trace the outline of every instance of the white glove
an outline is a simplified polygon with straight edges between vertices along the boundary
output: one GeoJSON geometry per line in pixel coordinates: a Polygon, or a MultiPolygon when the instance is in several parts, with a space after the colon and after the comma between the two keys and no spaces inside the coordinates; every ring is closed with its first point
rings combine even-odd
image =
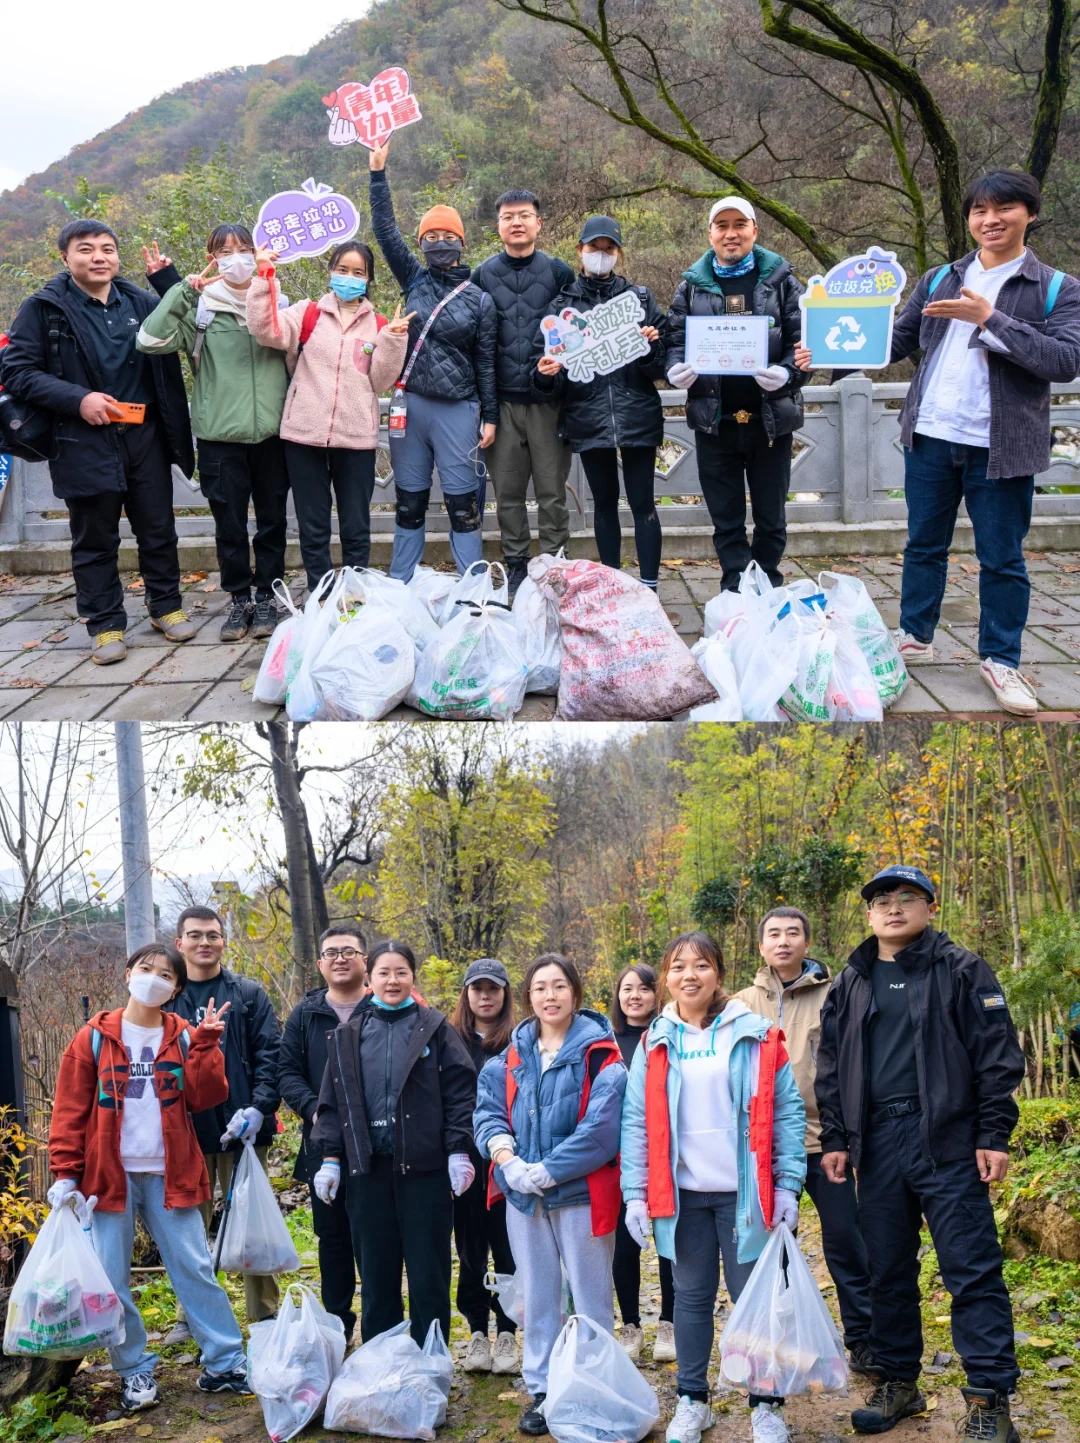
{"type": "Polygon", "coordinates": [[[501,1165],[501,1169],[506,1186],[514,1191],[533,1194],[539,1196],[543,1190],[533,1179],[530,1165],[525,1162],[521,1157],[514,1155],[501,1165]]]}
{"type": "Polygon", "coordinates": [[[225,1131],[220,1138],[220,1143],[223,1150],[228,1146],[229,1142],[235,1139],[242,1139],[249,1135],[253,1138],[261,1128],[264,1120],[262,1112],[253,1107],[247,1107],[236,1111],[230,1120],[225,1131]]]}
{"type": "Polygon", "coordinates": [[[60,1209],[72,1196],[81,1197],[78,1191],[76,1182],[68,1177],[57,1181],[48,1189],[47,1200],[52,1209],[60,1209]]]}
{"type": "Polygon", "coordinates": [[[537,1186],[540,1191],[545,1191],[557,1186],[556,1181],[550,1174],[542,1162],[528,1165],[530,1178],[537,1186]]]}
{"type": "Polygon", "coordinates": [[[774,1205],[771,1227],[776,1228],[781,1223],[785,1223],[793,1232],[797,1228],[799,1211],[799,1202],[798,1195],[789,1190],[777,1187],[774,1191],[774,1205]]]}
{"type": "Polygon", "coordinates": [[[98,1202],[97,1194],[83,1200],[82,1194],[76,1193],[74,1206],[76,1215],[84,1231],[91,1232],[92,1224],[92,1216],[98,1202]]]}
{"type": "Polygon", "coordinates": [[[645,1200],[637,1199],[631,1199],[626,1204],[625,1222],[627,1230],[634,1241],[643,1250],[647,1249],[652,1231],[652,1226],[645,1200]]]}
{"type": "Polygon", "coordinates": [[[698,374],[693,367],[685,362],[673,364],[667,373],[667,378],[670,384],[676,389],[689,389],[698,378],[698,374]]]}
{"type": "Polygon", "coordinates": [[[313,1182],[313,1186],[316,1196],[325,1204],[331,1203],[337,1195],[341,1179],[341,1163],[335,1159],[325,1159],[315,1175],[313,1182]]]}
{"type": "Polygon", "coordinates": [[[469,1156],[464,1153],[459,1153],[448,1156],[448,1170],[452,1192],[455,1197],[461,1196],[472,1184],[475,1178],[475,1168],[469,1156]]]}
{"type": "Polygon", "coordinates": [[[755,379],[760,387],[767,392],[772,392],[778,390],[788,383],[790,379],[789,371],[785,366],[778,364],[755,372],[755,379]]]}

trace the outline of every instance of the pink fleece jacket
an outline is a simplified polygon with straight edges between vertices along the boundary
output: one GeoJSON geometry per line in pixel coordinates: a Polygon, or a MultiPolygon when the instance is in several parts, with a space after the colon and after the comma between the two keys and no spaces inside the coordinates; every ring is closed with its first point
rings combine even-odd
{"type": "Polygon", "coordinates": [[[404,364],[408,339],[406,334],[396,335],[378,324],[377,314],[366,298],[344,328],[335,295],[327,292],[318,302],[319,318],[301,353],[299,349],[300,332],[309,303],[306,299],[278,313],[279,335],[274,332],[271,288],[267,277],[255,276],[248,292],[247,321],[250,334],[262,345],[285,351],[291,379],[279,432],[282,438],[310,446],[365,450],[377,448],[379,424],[378,396],[396,381],[404,364]]]}

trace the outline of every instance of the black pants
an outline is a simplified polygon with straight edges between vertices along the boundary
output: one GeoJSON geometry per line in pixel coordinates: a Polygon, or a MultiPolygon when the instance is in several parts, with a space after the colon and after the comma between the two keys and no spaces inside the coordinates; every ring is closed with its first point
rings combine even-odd
{"type": "Polygon", "coordinates": [[[830,1183],[821,1172],[821,1153],[808,1154],[805,1187],[819,1215],[824,1257],[835,1286],[846,1346],[850,1348],[858,1343],[867,1344],[870,1335],[871,1315],[869,1265],[865,1243],[859,1225],[859,1206],[854,1177],[849,1170],[844,1184],[830,1183]]]}
{"type": "Polygon", "coordinates": [[[695,434],[698,473],[703,496],[714,526],[713,542],[722,570],[722,588],[735,589],[742,573],[753,559],[765,570],[774,586],[784,581],[778,568],[786,547],[786,500],[791,481],[792,435],[777,437],[771,447],[762,422],[758,418],[746,423],[720,421],[717,437],[700,431],[695,434]],[[746,493],[749,489],[754,529],[752,545],[746,533],[746,493]]]}
{"type": "Polygon", "coordinates": [[[1012,1310],[1002,1273],[1002,1257],[988,1188],[979,1178],[974,1153],[960,1161],[931,1163],[919,1137],[919,1114],[870,1123],[865,1134],[858,1183],[860,1223],[869,1259],[871,1286],[871,1329],[869,1343],[872,1359],[890,1381],[914,1380],[919,1375],[923,1348],[919,1285],[920,1226],[924,1215],[937,1255],[943,1285],[951,1295],[952,1337],[972,1387],[1013,1390],[1020,1375],[1015,1356],[1012,1310]]]}
{"type": "Polygon", "coordinates": [[[124,630],[128,624],[118,567],[121,515],[126,513],[136,539],[140,574],[145,585],[145,598],[150,616],[160,617],[181,609],[180,576],[172,493],[171,467],[161,427],[151,413],[142,425],[127,425],[117,435],[127,491],[70,498],[67,502],[77,607],[91,637],[108,630],[124,630]]]}
{"type": "Polygon", "coordinates": [[[292,489],[299,532],[300,549],[307,576],[308,590],[312,591],[332,565],[330,548],[332,492],[336,500],[342,565],[365,569],[369,565],[371,540],[370,507],[375,485],[376,451],[339,448],[319,448],[285,440],[284,445],[289,481],[292,489]]]}
{"type": "Polygon", "coordinates": [[[636,549],[641,580],[651,585],[657,582],[662,548],[662,533],[655,505],[654,488],[656,448],[650,447],[625,447],[620,450],[605,447],[585,450],[579,454],[594,502],[594,531],[601,563],[615,569],[621,567],[621,531],[618,514],[619,498],[619,475],[617,458],[621,456],[623,485],[634,520],[636,549]]]}
{"type": "Polygon", "coordinates": [[[277,436],[252,444],[198,440],[198,462],[200,486],[215,520],[215,536],[222,590],[240,599],[250,598],[252,584],[259,599],[271,597],[273,581],[284,577],[286,548],[288,477],[283,444],[277,436]],[[252,570],[248,534],[248,509],[254,505],[256,527],[251,546],[255,556],[252,570]]]}
{"type": "Polygon", "coordinates": [[[457,1308],[467,1321],[470,1331],[488,1335],[489,1314],[494,1312],[497,1332],[516,1333],[516,1325],[503,1311],[496,1296],[485,1287],[484,1278],[488,1268],[489,1251],[495,1273],[512,1274],[517,1270],[507,1236],[505,1200],[498,1201],[489,1210],[486,1205],[486,1168],[480,1166],[473,1184],[453,1202],[454,1237],[459,1263],[459,1282],[457,1292],[457,1308]]]}
{"type": "MultiPolygon", "coordinates": [[[[625,1224],[626,1207],[622,1203],[616,1231],[612,1269],[614,1285],[623,1324],[640,1325],[640,1268],[641,1250],[629,1233],[625,1224]]],[[[670,1259],[660,1256],[659,1269],[661,1297],[660,1321],[672,1322],[674,1315],[674,1289],[670,1259]]]]}
{"type": "Polygon", "coordinates": [[[403,1321],[402,1272],[403,1264],[408,1282],[411,1337],[422,1346],[432,1319],[439,1319],[444,1340],[450,1337],[451,1237],[453,1214],[449,1177],[446,1170],[403,1174],[388,1157],[373,1156],[370,1173],[349,1178],[347,1208],[361,1275],[361,1336],[365,1342],[403,1321]]]}
{"type": "Polygon", "coordinates": [[[329,1204],[323,1203],[310,1188],[313,1229],[317,1237],[322,1301],[324,1309],[341,1319],[347,1342],[350,1338],[356,1321],[353,1306],[356,1284],[356,1269],[347,1203],[349,1179],[345,1172],[334,1201],[329,1204]]]}

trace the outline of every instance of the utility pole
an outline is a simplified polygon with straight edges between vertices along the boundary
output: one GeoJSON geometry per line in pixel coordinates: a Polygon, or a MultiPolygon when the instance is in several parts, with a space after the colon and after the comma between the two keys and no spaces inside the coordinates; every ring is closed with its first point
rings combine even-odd
{"type": "Polygon", "coordinates": [[[140,722],[116,722],[115,731],[124,891],[126,943],[129,955],[139,947],[156,939],[151,868],[140,722]]]}

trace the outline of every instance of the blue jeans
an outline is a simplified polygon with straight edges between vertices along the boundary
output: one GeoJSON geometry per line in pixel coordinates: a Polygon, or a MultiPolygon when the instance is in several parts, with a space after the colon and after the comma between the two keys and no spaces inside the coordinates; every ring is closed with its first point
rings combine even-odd
{"type": "Polygon", "coordinates": [[[121,1378],[152,1371],[159,1358],[146,1350],[146,1331],[130,1290],[129,1276],[136,1219],[141,1220],[157,1246],[170,1283],[182,1305],[192,1333],[202,1353],[203,1366],[214,1375],[246,1369],[240,1330],[227,1296],[213,1274],[204,1225],[198,1207],[167,1208],[164,1199],[164,1178],[162,1174],[126,1173],[127,1195],[124,1212],[94,1211],[92,1228],[93,1246],[123,1306],[126,1336],[123,1344],[109,1350],[110,1362],[121,1378]]]}
{"type": "Polygon", "coordinates": [[[397,498],[391,577],[408,583],[423,556],[425,541],[425,520],[434,470],[437,469],[450,524],[450,546],[460,575],[483,556],[482,529],[487,469],[479,445],[480,434],[479,401],[437,399],[408,392],[405,434],[389,431],[391,455],[397,498]]]}
{"type": "Polygon", "coordinates": [[[900,627],[921,642],[932,642],[946,588],[948,553],[960,504],[964,500],[972,523],[980,573],[979,655],[1014,668],[1019,665],[1022,636],[1028,614],[1030,590],[1022,544],[1031,523],[1034,477],[987,479],[989,450],[916,434],[911,449],[905,449],[905,489],[908,511],[908,539],[904,549],[900,627]]]}

